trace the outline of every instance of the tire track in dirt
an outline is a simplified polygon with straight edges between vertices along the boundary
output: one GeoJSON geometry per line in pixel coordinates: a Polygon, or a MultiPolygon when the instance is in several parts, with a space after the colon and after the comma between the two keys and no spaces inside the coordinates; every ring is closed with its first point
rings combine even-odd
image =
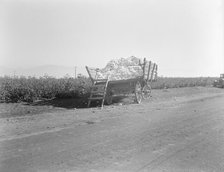
{"type": "MultiPolygon", "coordinates": [[[[179,134],[179,130],[181,131],[183,130],[183,129],[188,131],[189,134],[192,131],[194,131],[200,128],[202,131],[202,126],[207,126],[208,124],[212,125],[213,123],[217,121],[216,119],[212,121],[210,120],[209,122],[207,119],[203,122],[200,123],[202,124],[195,126],[197,127],[192,127],[191,125],[187,125],[189,120],[193,121],[196,119],[192,119],[191,117],[186,119],[185,119],[178,122],[178,127],[176,125],[176,123],[174,124],[176,128],[178,128],[180,129],[175,133],[173,133],[173,135],[177,135],[177,134],[181,135],[183,133],[179,134]],[[186,125],[183,125],[184,124],[186,125]]],[[[142,128],[147,132],[143,132],[144,134],[139,135],[139,133],[136,133],[136,135],[132,135],[132,137],[128,136],[121,139],[120,141],[121,142],[122,142],[121,140],[129,140],[128,144],[125,146],[127,147],[126,149],[124,145],[123,148],[123,149],[128,150],[129,148],[131,149],[137,144],[138,146],[140,142],[143,142],[138,140],[141,140],[142,135],[145,135],[145,137],[149,137],[144,133],[148,132],[149,129],[151,134],[152,133],[157,132],[155,131],[159,129],[157,128],[153,130],[152,130],[147,127],[146,128],[142,128]]],[[[147,144],[152,145],[152,144],[154,141],[155,137],[162,137],[166,135],[167,135],[166,130],[165,133],[161,131],[159,135],[150,136],[150,138],[151,142],[147,142],[147,144]]],[[[203,114],[199,116],[195,116],[194,118],[200,119],[201,116],[206,116],[203,114]]],[[[204,113],[206,110],[200,112],[204,113]]],[[[197,124],[198,122],[199,121],[194,122],[197,124]]],[[[139,150],[135,150],[136,153],[139,150]]],[[[163,127],[166,128],[166,125],[163,127]]],[[[209,114],[206,115],[209,116],[209,114]]],[[[168,123],[167,125],[169,125],[168,123]]]]}
{"type": "MultiPolygon", "coordinates": [[[[212,119],[208,118],[205,116],[210,116],[209,112],[206,114],[198,115],[197,118],[204,119],[205,121],[200,120],[200,125],[194,126],[195,125],[190,125],[179,128],[175,126],[175,129],[178,129],[177,133],[182,130],[184,129],[185,133],[192,133],[192,131],[196,131],[199,133],[197,133],[191,138],[187,138],[188,143],[187,141],[185,144],[185,140],[181,142],[176,145],[177,149],[172,150],[172,146],[170,149],[168,143],[168,152],[162,155],[160,155],[154,158],[143,166],[137,169],[136,172],[143,171],[151,171],[156,169],[159,165],[163,163],[169,159],[174,157],[181,152],[183,152],[189,149],[194,149],[196,146],[201,144],[205,142],[206,139],[207,143],[210,135],[211,136],[216,130],[216,133],[224,131],[223,124],[224,123],[223,119],[222,119],[221,123],[219,118],[212,119]],[[207,127],[210,126],[211,131],[208,131],[207,127]],[[207,130],[203,131],[203,127],[207,130]],[[201,118],[201,117],[205,117],[207,118],[201,118]]],[[[218,110],[211,111],[215,114],[217,114],[217,113],[221,116],[222,111],[218,110]]],[[[169,138],[168,134],[164,139],[164,135],[168,133],[163,133],[158,136],[158,137],[162,137],[163,141],[166,137],[169,138]]],[[[179,122],[180,125],[183,122],[184,125],[189,119],[194,120],[190,118],[179,122]]],[[[173,136],[176,133],[172,133],[173,136]]],[[[211,139],[209,142],[212,142],[211,139]]]]}
{"type": "MultiPolygon", "coordinates": [[[[195,140],[190,143],[183,144],[183,146],[181,143],[182,148],[176,149],[178,150],[172,151],[171,152],[164,154],[166,155],[161,155],[157,157],[137,170],[134,172],[138,172],[146,170],[147,171],[151,171],[158,167],[158,166],[166,161],[171,158],[177,155],[178,153],[183,152],[189,149],[190,150],[192,150],[200,144],[205,142],[206,137],[201,137],[195,140]]],[[[224,131],[224,128],[222,128],[218,130],[216,131],[219,132],[224,131]]],[[[209,144],[208,142],[205,144],[209,144]]],[[[210,134],[208,133],[207,133],[208,135],[210,134]]],[[[211,143],[213,142],[211,141],[210,141],[211,143]]],[[[219,128],[218,126],[217,128],[219,128]]]]}

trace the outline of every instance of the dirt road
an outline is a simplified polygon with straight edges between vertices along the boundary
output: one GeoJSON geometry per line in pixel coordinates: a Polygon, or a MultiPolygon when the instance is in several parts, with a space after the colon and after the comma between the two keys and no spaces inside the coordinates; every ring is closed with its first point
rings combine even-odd
{"type": "Polygon", "coordinates": [[[131,171],[135,172],[150,171],[187,171],[191,172],[206,171],[224,171],[224,90],[213,88],[205,88],[197,87],[195,88],[188,88],[161,90],[153,91],[153,97],[139,105],[132,104],[108,106],[101,110],[96,108],[88,109],[78,109],[46,113],[40,115],[5,118],[0,118],[0,171],[3,172],[70,171],[131,171]]]}

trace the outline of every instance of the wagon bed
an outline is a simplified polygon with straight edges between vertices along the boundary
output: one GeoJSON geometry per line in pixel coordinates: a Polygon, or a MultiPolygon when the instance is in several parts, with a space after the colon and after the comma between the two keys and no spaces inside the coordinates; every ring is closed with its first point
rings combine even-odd
{"type": "Polygon", "coordinates": [[[151,61],[147,61],[146,58],[142,62],[139,60],[138,64],[134,65],[129,65],[125,67],[130,68],[135,68],[136,72],[135,71],[131,73],[129,77],[123,77],[122,79],[121,73],[115,73],[115,76],[109,72],[109,74],[107,73],[103,73],[101,69],[97,68],[91,68],[86,66],[86,69],[89,75],[92,82],[91,92],[88,103],[88,107],[89,107],[92,100],[102,100],[101,107],[103,107],[104,101],[108,105],[112,103],[113,96],[134,94],[135,96],[135,101],[136,103],[140,103],[142,99],[145,99],[150,97],[151,91],[151,85],[150,87],[151,82],[153,82],[157,80],[157,76],[158,66],[156,63],[152,63],[151,61]],[[115,77],[118,76],[118,78],[115,77]]]}

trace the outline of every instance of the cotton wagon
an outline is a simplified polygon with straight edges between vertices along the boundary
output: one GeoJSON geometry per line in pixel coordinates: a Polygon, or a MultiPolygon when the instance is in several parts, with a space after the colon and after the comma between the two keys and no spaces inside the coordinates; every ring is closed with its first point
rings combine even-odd
{"type": "Polygon", "coordinates": [[[105,68],[101,69],[97,68],[93,68],[86,66],[86,69],[92,82],[92,85],[89,99],[88,100],[88,108],[90,105],[92,100],[102,100],[101,107],[103,107],[104,103],[111,104],[114,96],[127,95],[131,94],[135,96],[135,103],[141,103],[142,99],[146,99],[150,97],[151,91],[151,83],[157,80],[158,65],[149,61],[145,58],[143,60],[133,57],[127,59],[123,59],[123,58],[119,61],[121,65],[116,66],[112,63],[108,64],[105,68]]]}

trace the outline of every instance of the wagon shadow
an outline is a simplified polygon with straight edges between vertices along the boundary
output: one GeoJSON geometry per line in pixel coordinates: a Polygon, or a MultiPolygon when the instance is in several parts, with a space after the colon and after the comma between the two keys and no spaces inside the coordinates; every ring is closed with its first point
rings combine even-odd
{"type": "MultiPolygon", "coordinates": [[[[44,100],[43,100],[36,102],[28,104],[26,105],[37,106],[51,106],[59,108],[72,109],[77,108],[75,109],[83,108],[87,108],[88,102],[88,98],[78,98],[80,99],[74,98],[62,99],[54,98],[56,99],[44,100]]],[[[113,103],[111,105],[116,105],[116,104],[120,103],[129,104],[131,103],[131,101],[127,101],[130,99],[126,96],[117,96],[113,98],[113,103]]],[[[90,108],[95,107],[100,107],[101,105],[101,101],[91,101],[91,103],[90,108]]],[[[110,106],[110,105],[106,105],[106,106],[110,106]]]]}
{"type": "Polygon", "coordinates": [[[30,104],[28,105],[37,106],[51,106],[59,108],[71,109],[78,108],[85,108],[87,107],[86,102],[87,104],[88,100],[89,99],[85,98],[80,99],[74,98],[60,99],[56,98],[55,99],[45,100],[41,100],[30,104]]]}

